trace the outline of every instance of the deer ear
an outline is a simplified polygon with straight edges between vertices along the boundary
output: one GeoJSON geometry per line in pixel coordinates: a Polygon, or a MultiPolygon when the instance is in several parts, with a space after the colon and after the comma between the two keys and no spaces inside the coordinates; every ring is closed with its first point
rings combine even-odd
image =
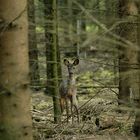
{"type": "Polygon", "coordinates": [[[70,62],[66,59],[64,59],[64,64],[67,66],[69,63],[70,62]]]}
{"type": "Polygon", "coordinates": [[[74,67],[75,66],[79,64],[79,59],[75,59],[73,63],[74,67]]]}

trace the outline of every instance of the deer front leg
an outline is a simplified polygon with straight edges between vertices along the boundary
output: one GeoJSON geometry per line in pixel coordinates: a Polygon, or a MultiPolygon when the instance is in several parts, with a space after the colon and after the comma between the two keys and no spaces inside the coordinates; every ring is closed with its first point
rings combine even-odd
{"type": "Polygon", "coordinates": [[[72,125],[74,121],[73,108],[73,97],[70,97],[71,108],[71,112],[72,122],[72,125]]]}
{"type": "Polygon", "coordinates": [[[66,105],[66,110],[67,120],[67,124],[69,120],[69,112],[68,101],[69,100],[65,99],[66,105]]]}
{"type": "Polygon", "coordinates": [[[72,98],[73,104],[73,106],[76,108],[74,108],[76,112],[78,124],[80,121],[80,119],[78,107],[78,103],[76,94],[74,95],[73,96],[73,100],[72,98]]]}
{"type": "Polygon", "coordinates": [[[80,123],[80,119],[78,107],[77,105],[74,105],[76,112],[77,116],[77,120],[79,124],[80,123]]]}
{"type": "Polygon", "coordinates": [[[71,111],[72,123],[72,125],[74,121],[73,108],[73,101],[71,99],[71,111]]]}

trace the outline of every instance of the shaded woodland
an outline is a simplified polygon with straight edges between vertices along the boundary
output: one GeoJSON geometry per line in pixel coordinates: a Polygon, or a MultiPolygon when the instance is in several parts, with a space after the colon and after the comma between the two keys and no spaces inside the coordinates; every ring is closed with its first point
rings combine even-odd
{"type": "Polygon", "coordinates": [[[0,3],[0,140],[68,140],[84,140],[88,139],[95,140],[105,139],[110,140],[133,140],[140,139],[140,47],[140,4],[139,0],[45,0],[1,0],[0,3]]]}

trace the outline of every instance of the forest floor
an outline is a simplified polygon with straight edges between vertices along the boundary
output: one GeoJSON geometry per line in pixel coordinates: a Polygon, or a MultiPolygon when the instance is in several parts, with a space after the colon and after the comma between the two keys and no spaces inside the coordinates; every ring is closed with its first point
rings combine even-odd
{"type": "Polygon", "coordinates": [[[79,102],[80,118],[80,123],[77,123],[75,118],[75,121],[72,125],[71,120],[68,124],[66,121],[66,115],[64,112],[63,117],[63,121],[59,124],[54,124],[53,121],[53,108],[52,97],[48,96],[41,92],[35,93],[34,92],[32,96],[32,100],[33,108],[32,106],[33,124],[34,140],[136,140],[133,133],[132,132],[132,126],[134,122],[134,112],[125,108],[121,113],[119,113],[117,104],[116,95],[113,93],[109,93],[108,90],[104,90],[100,92],[97,92],[97,94],[91,95],[79,95],[79,99],[78,97],[79,102]],[[99,129],[96,125],[95,122],[96,118],[99,118],[101,127],[99,129]]]}

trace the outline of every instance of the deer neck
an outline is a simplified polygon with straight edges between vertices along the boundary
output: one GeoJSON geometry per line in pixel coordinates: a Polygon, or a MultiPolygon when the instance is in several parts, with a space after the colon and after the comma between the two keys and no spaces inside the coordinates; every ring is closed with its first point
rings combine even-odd
{"type": "Polygon", "coordinates": [[[68,85],[71,86],[75,86],[76,82],[74,74],[69,74],[68,81],[68,85]]]}

